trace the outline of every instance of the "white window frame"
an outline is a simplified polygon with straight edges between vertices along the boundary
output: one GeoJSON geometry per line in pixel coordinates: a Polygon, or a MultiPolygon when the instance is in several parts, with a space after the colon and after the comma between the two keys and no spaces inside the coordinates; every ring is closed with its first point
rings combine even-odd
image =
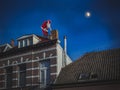
{"type": "Polygon", "coordinates": [[[25,40],[21,40],[23,41],[23,47],[25,47],[25,40]]]}
{"type": "MultiPolygon", "coordinates": [[[[20,85],[20,74],[21,70],[20,72],[20,66],[18,66],[18,87],[22,87],[20,85]]],[[[27,70],[27,69],[26,68],[26,70],[27,70]]],[[[26,86],[26,85],[25,84],[25,86],[26,86]]]]}
{"type": "Polygon", "coordinates": [[[46,79],[47,67],[42,67],[44,68],[40,68],[40,83],[41,87],[45,87],[46,85],[46,79]],[[43,78],[41,74],[41,71],[44,71],[44,80],[45,80],[42,84],[41,81],[42,83],[42,78],[43,78]]]}
{"type": "Polygon", "coordinates": [[[26,38],[24,41],[23,39],[24,43],[24,47],[28,46],[28,42],[26,38]]]}

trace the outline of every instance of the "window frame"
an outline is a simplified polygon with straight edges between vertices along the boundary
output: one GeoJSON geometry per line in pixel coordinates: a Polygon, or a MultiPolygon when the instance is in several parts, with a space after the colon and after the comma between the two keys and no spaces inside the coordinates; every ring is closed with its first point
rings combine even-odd
{"type": "Polygon", "coordinates": [[[26,69],[26,64],[20,64],[19,66],[18,79],[18,85],[19,87],[23,87],[26,86],[26,71],[27,67],[26,69]],[[25,82],[24,81],[24,85],[22,81],[24,80],[21,80],[21,75],[24,75],[25,73],[25,77],[23,77],[25,82]],[[23,68],[22,69],[22,70],[19,69],[23,68]],[[25,66],[24,68],[22,67],[25,66]]]}
{"type": "Polygon", "coordinates": [[[50,84],[50,60],[42,60],[44,61],[40,61],[40,67],[39,65],[40,69],[40,73],[39,71],[40,77],[40,87],[45,87],[50,84]],[[41,79],[42,81],[41,71],[43,71],[45,76],[44,75],[44,80],[45,80],[42,84],[41,79]],[[47,62],[48,66],[45,65],[47,62]],[[42,66],[42,64],[43,64],[43,65],[42,66]],[[48,79],[49,79],[49,80],[48,81],[48,79]]]}
{"type": "Polygon", "coordinates": [[[5,76],[5,87],[9,89],[12,88],[13,82],[12,78],[13,80],[13,67],[11,66],[9,66],[5,68],[6,73],[5,76]],[[8,76],[10,76],[10,80],[8,84],[8,76]],[[7,70],[8,69],[9,69],[11,70],[7,70]],[[6,72],[8,71],[8,73],[6,72]],[[10,87],[9,85],[10,83],[10,87]]]}

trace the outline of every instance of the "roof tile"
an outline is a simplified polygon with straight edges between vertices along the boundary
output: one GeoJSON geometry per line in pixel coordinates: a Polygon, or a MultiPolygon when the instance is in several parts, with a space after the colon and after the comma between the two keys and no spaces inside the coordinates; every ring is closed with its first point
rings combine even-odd
{"type": "Polygon", "coordinates": [[[94,81],[99,80],[97,81],[106,80],[120,80],[120,49],[114,49],[110,50],[106,50],[104,51],[94,52],[88,53],[84,55],[76,61],[70,64],[61,70],[61,71],[56,81],[56,84],[62,84],[71,83],[84,82],[82,81],[87,82],[92,80],[94,81]],[[80,74],[86,74],[88,73],[90,74],[89,79],[80,80],[79,78],[80,74]],[[92,79],[90,78],[92,74],[93,73],[97,74],[97,79],[92,79]]]}

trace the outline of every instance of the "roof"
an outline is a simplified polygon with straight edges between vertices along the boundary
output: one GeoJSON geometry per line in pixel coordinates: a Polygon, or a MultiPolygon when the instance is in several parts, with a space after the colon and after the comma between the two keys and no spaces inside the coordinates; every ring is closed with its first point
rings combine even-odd
{"type": "Polygon", "coordinates": [[[17,40],[26,39],[24,38],[34,37],[39,40],[48,40],[48,38],[45,38],[38,35],[32,34],[27,34],[29,35],[24,35],[18,38],[17,40]]]}
{"type": "Polygon", "coordinates": [[[38,35],[36,35],[41,41],[45,41],[50,40],[50,39],[43,37],[42,37],[38,35]]]}
{"type": "Polygon", "coordinates": [[[2,44],[4,45],[0,45],[0,53],[4,52],[10,49],[11,47],[12,49],[12,46],[8,44],[2,44]]]}
{"type": "Polygon", "coordinates": [[[116,80],[120,80],[120,49],[110,49],[112,50],[108,50],[96,52],[91,52],[84,55],[80,58],[74,62],[63,68],[62,69],[55,83],[57,85],[63,84],[78,83],[89,82],[106,81],[116,80]]]}
{"type": "Polygon", "coordinates": [[[25,39],[26,38],[31,37],[35,36],[34,37],[38,38],[35,34],[31,34],[29,35],[24,35],[18,38],[17,40],[25,39]]]}
{"type": "Polygon", "coordinates": [[[57,43],[57,39],[53,39],[55,40],[46,40],[38,43],[34,45],[27,46],[25,47],[20,48],[16,47],[18,46],[14,47],[8,51],[0,53],[0,58],[3,58],[7,56],[8,57],[14,55],[21,54],[19,53],[24,53],[30,51],[34,49],[42,49],[46,47],[48,48],[48,47],[57,43]]]}

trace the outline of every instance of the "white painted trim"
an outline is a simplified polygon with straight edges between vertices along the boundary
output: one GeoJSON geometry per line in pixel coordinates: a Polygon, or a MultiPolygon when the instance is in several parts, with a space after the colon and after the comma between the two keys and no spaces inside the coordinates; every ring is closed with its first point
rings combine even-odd
{"type": "Polygon", "coordinates": [[[50,73],[50,75],[57,75],[57,73],[50,73]]]}
{"type": "Polygon", "coordinates": [[[46,56],[46,53],[44,51],[43,53],[43,57],[45,60],[46,56]]]}
{"type": "Polygon", "coordinates": [[[20,41],[18,41],[18,48],[20,48],[20,41]]]}
{"type": "Polygon", "coordinates": [[[40,82],[41,82],[43,77],[41,77],[41,72],[43,69],[44,73],[44,81],[42,85],[46,86],[46,79],[47,67],[43,67],[45,68],[40,68],[40,82]]]}
{"type": "Polygon", "coordinates": [[[7,44],[0,45],[0,47],[6,46],[5,47],[3,51],[4,52],[8,51],[7,50],[7,48],[12,48],[12,46],[11,45],[7,43],[7,44]]]}
{"type": "Polygon", "coordinates": [[[63,51],[63,49],[61,45],[59,44],[57,44],[57,47],[63,51]]]}
{"type": "Polygon", "coordinates": [[[18,78],[12,78],[12,80],[18,80],[18,78]]]}
{"type": "Polygon", "coordinates": [[[57,64],[54,64],[50,65],[50,67],[54,67],[58,65],[57,64]]]}
{"type": "Polygon", "coordinates": [[[26,86],[30,86],[39,85],[41,84],[26,84],[26,86]]]}
{"type": "Polygon", "coordinates": [[[9,44],[8,43],[0,45],[0,47],[7,45],[7,46],[11,48],[13,47],[9,44]]]}
{"type": "Polygon", "coordinates": [[[18,38],[17,40],[20,40],[25,38],[34,37],[38,39],[40,39],[34,34],[30,34],[32,35],[24,35],[18,38]]]}
{"type": "Polygon", "coordinates": [[[11,73],[18,73],[20,71],[14,71],[11,73]]]}
{"type": "MultiPolygon", "coordinates": [[[[26,69],[26,71],[33,70],[38,70],[39,68],[40,67],[36,67],[34,68],[30,68],[26,69]]],[[[13,73],[18,73],[18,71],[13,71],[13,73]]]]}
{"type": "Polygon", "coordinates": [[[34,75],[36,76],[28,76],[25,78],[39,78],[39,75],[34,75]]]}
{"type": "Polygon", "coordinates": [[[22,40],[23,44],[23,47],[25,47],[25,40],[22,40]]]}
{"type": "Polygon", "coordinates": [[[47,59],[57,58],[57,56],[51,56],[53,57],[48,57],[37,60],[32,61],[32,62],[43,61],[47,59]]]}
{"type": "Polygon", "coordinates": [[[38,70],[39,68],[40,67],[36,67],[34,68],[30,68],[26,69],[26,71],[33,70],[38,70]]]}
{"type": "Polygon", "coordinates": [[[0,60],[1,61],[2,61],[14,58],[21,57],[22,55],[22,57],[27,55],[36,54],[43,52],[54,50],[57,48],[55,47],[53,48],[51,48],[43,50],[32,52],[30,52],[23,54],[15,56],[4,58],[0,60]]]}
{"type": "Polygon", "coordinates": [[[51,56],[53,57],[48,57],[44,59],[43,58],[38,60],[32,60],[25,62],[16,64],[8,65],[0,67],[0,69],[5,67],[8,66],[13,66],[25,63],[37,62],[46,60],[47,59],[57,58],[57,56],[51,56]]]}
{"type": "Polygon", "coordinates": [[[61,64],[60,59],[60,55],[62,55],[58,53],[60,53],[61,50],[63,50],[59,43],[58,43],[56,47],[57,47],[57,56],[58,56],[56,64],[57,64],[57,68],[55,69],[57,69],[56,73],[59,73],[60,72],[59,68],[61,68],[60,65],[61,64]],[[60,51],[58,50],[60,49],[60,51]]]}
{"type": "Polygon", "coordinates": [[[8,46],[6,46],[3,51],[4,52],[7,50],[8,46]]]}
{"type": "MultiPolygon", "coordinates": [[[[34,67],[36,68],[30,68],[26,69],[26,71],[33,70],[39,70],[39,67],[34,67]]],[[[18,73],[20,71],[13,71],[13,73],[18,73]]]]}

